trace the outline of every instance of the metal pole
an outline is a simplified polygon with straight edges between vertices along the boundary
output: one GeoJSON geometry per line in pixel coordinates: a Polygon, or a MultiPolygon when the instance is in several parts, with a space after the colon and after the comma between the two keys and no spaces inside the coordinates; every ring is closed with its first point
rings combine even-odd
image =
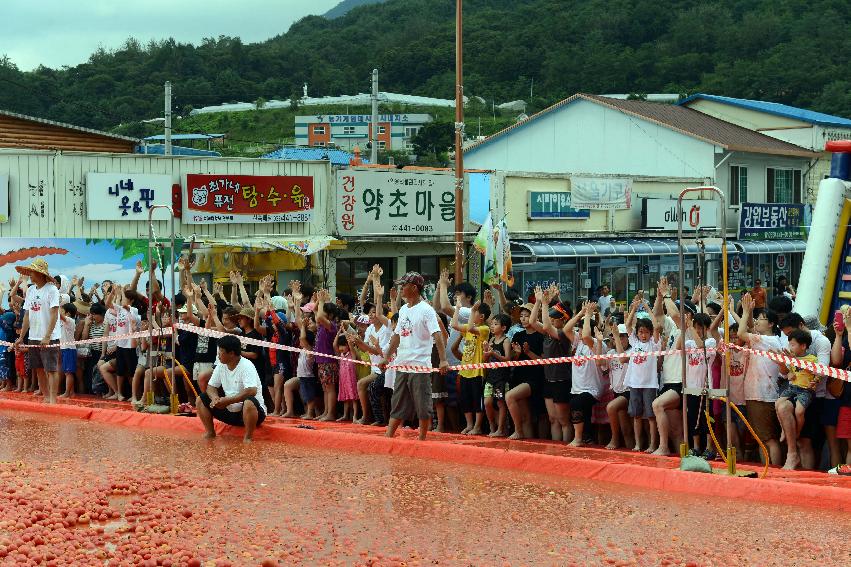
{"type": "Polygon", "coordinates": [[[682,243],[683,234],[682,219],[683,221],[682,198],[687,188],[679,196],[677,207],[678,233],[678,252],[679,272],[678,277],[679,283],[678,292],[680,323],[680,334],[682,338],[683,350],[680,354],[681,361],[682,377],[681,387],[682,395],[682,420],[683,432],[682,441],[680,447],[680,456],[683,457],[687,456],[689,446],[688,442],[687,397],[685,390],[687,369],[687,361],[684,350],[686,326],[685,316],[684,277],[684,247],[682,243]]]}
{"type": "Polygon", "coordinates": [[[464,124],[463,101],[463,18],[462,0],[456,0],[456,92],[455,102],[456,110],[455,133],[455,263],[455,284],[462,282],[463,246],[463,188],[464,180],[463,157],[463,138],[464,124]]]}
{"type": "MultiPolygon", "coordinates": [[[[175,253],[175,240],[176,236],[175,225],[175,217],[172,207],[165,205],[153,205],[149,210],[149,234],[148,238],[149,258],[149,282],[148,317],[150,333],[150,341],[147,363],[148,370],[152,368],[153,348],[153,329],[152,325],[153,317],[153,302],[152,298],[153,282],[157,280],[153,262],[153,250],[160,245],[156,240],[153,217],[154,211],[158,209],[164,209],[169,212],[170,222],[170,231],[168,255],[161,258],[161,271],[166,269],[165,263],[173,261],[175,253]]],[[[174,325],[176,321],[175,296],[175,279],[174,268],[170,269],[171,277],[170,321],[171,327],[168,332],[171,334],[172,388],[170,403],[172,414],[176,413],[179,406],[176,389],[176,364],[175,351],[176,335],[174,325]]],[[[162,329],[164,335],[168,331],[162,329]]],[[[165,296],[164,289],[160,291],[165,296]]],[[[165,283],[165,278],[163,278],[163,286],[165,283]]]]}
{"type": "Polygon", "coordinates": [[[377,140],[379,115],[378,112],[378,68],[372,70],[372,83],[371,100],[372,106],[371,110],[372,114],[371,118],[370,139],[371,144],[370,161],[371,164],[378,164],[378,144],[377,140]]]}
{"type": "Polygon", "coordinates": [[[172,155],[172,144],[171,140],[172,128],[172,98],[171,85],[170,81],[166,81],[165,86],[165,106],[164,123],[165,129],[164,133],[165,137],[165,147],[164,151],[167,156],[172,155]]]}

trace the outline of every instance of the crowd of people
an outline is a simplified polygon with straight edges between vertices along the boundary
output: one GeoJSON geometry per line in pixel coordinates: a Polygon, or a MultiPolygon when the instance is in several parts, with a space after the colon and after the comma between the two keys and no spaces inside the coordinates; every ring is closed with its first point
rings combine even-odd
{"type": "MultiPolygon", "coordinates": [[[[231,272],[229,298],[220,284],[193,281],[189,259],[178,261],[180,290],[173,302],[181,328],[174,334],[127,336],[137,332],[172,328],[171,306],[156,278],[140,293],[141,262],[129,284],[105,281],[87,287],[83,278],[52,277],[43,259],[18,268],[21,277],[9,281],[8,308],[0,317],[0,328],[14,348],[1,347],[0,372],[1,389],[33,392],[49,403],[85,392],[130,403],[140,409],[167,402],[172,391],[196,410],[209,436],[215,436],[214,419],[245,427],[246,441],[267,416],[382,426],[391,437],[405,422],[418,429],[422,439],[430,430],[515,439],[549,439],[577,446],[593,444],[663,455],[676,454],[684,436],[693,452],[713,459],[715,448],[708,435],[710,427],[725,442],[723,403],[702,391],[729,385],[729,396],[766,447],[771,462],[789,468],[848,470],[839,465],[851,464],[851,386],[808,370],[806,361],[849,370],[851,362],[848,334],[851,312],[843,307],[827,329],[794,312],[794,290],[782,281],[771,298],[759,282],[725,313],[722,295],[712,286],[701,286],[683,300],[664,276],[651,294],[640,290],[626,307],[614,300],[606,286],[578,306],[562,299],[558,286],[530,289],[527,297],[495,285],[479,297],[476,287],[465,281],[454,285],[448,273],[441,273],[432,298],[423,298],[424,277],[412,271],[385,289],[386,278],[378,265],[368,274],[358,298],[292,281],[284,291],[277,290],[273,276],[262,277],[252,298],[241,273],[231,272]],[[565,362],[479,368],[479,363],[540,360],[570,356],[581,358],[565,362]],[[721,384],[724,344],[729,344],[729,384],[721,384]],[[778,364],[758,351],[785,353],[787,364],[778,364]],[[101,337],[104,341],[59,348],[59,344],[101,337]],[[684,395],[688,411],[685,437],[681,411],[684,395]]],[[[742,419],[734,414],[731,442],[756,460],[755,442],[742,419]]]]}

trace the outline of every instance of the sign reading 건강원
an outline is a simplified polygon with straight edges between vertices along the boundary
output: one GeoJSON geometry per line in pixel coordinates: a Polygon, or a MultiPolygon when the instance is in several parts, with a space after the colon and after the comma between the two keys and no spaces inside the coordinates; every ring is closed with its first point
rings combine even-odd
{"type": "MultiPolygon", "coordinates": [[[[149,211],[154,205],[172,205],[172,179],[171,175],[126,173],[108,173],[88,172],[86,179],[86,204],[87,218],[91,220],[148,221],[149,211]]],[[[168,220],[169,214],[166,209],[154,211],[153,219],[158,220],[168,220]]]]}
{"type": "Polygon", "coordinates": [[[455,229],[455,178],[452,174],[377,170],[362,170],[348,169],[337,171],[335,211],[337,229],[340,235],[347,236],[370,235],[410,235],[421,234],[444,235],[453,234],[455,229]]]}

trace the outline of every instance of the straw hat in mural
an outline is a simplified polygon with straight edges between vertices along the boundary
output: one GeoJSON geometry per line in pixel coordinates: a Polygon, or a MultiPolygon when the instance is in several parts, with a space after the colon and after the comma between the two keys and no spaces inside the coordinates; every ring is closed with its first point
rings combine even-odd
{"type": "Polygon", "coordinates": [[[16,266],[15,268],[17,272],[23,275],[31,277],[34,273],[37,273],[46,276],[49,282],[54,280],[49,273],[48,264],[43,258],[37,258],[28,266],[16,266]]]}

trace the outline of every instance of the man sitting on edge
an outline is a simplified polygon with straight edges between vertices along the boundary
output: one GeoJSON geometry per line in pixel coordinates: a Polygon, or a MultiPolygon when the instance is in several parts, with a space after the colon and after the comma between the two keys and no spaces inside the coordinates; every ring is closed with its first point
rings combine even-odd
{"type": "Polygon", "coordinates": [[[248,359],[241,357],[241,344],[237,337],[228,335],[218,340],[218,355],[219,361],[208,383],[206,392],[202,392],[196,401],[197,414],[206,428],[205,438],[214,438],[216,434],[214,427],[213,418],[230,425],[245,427],[244,442],[251,442],[255,427],[260,425],[266,417],[266,409],[263,401],[262,384],[254,366],[248,359]],[[219,386],[224,390],[224,398],[219,395],[219,386]]]}

